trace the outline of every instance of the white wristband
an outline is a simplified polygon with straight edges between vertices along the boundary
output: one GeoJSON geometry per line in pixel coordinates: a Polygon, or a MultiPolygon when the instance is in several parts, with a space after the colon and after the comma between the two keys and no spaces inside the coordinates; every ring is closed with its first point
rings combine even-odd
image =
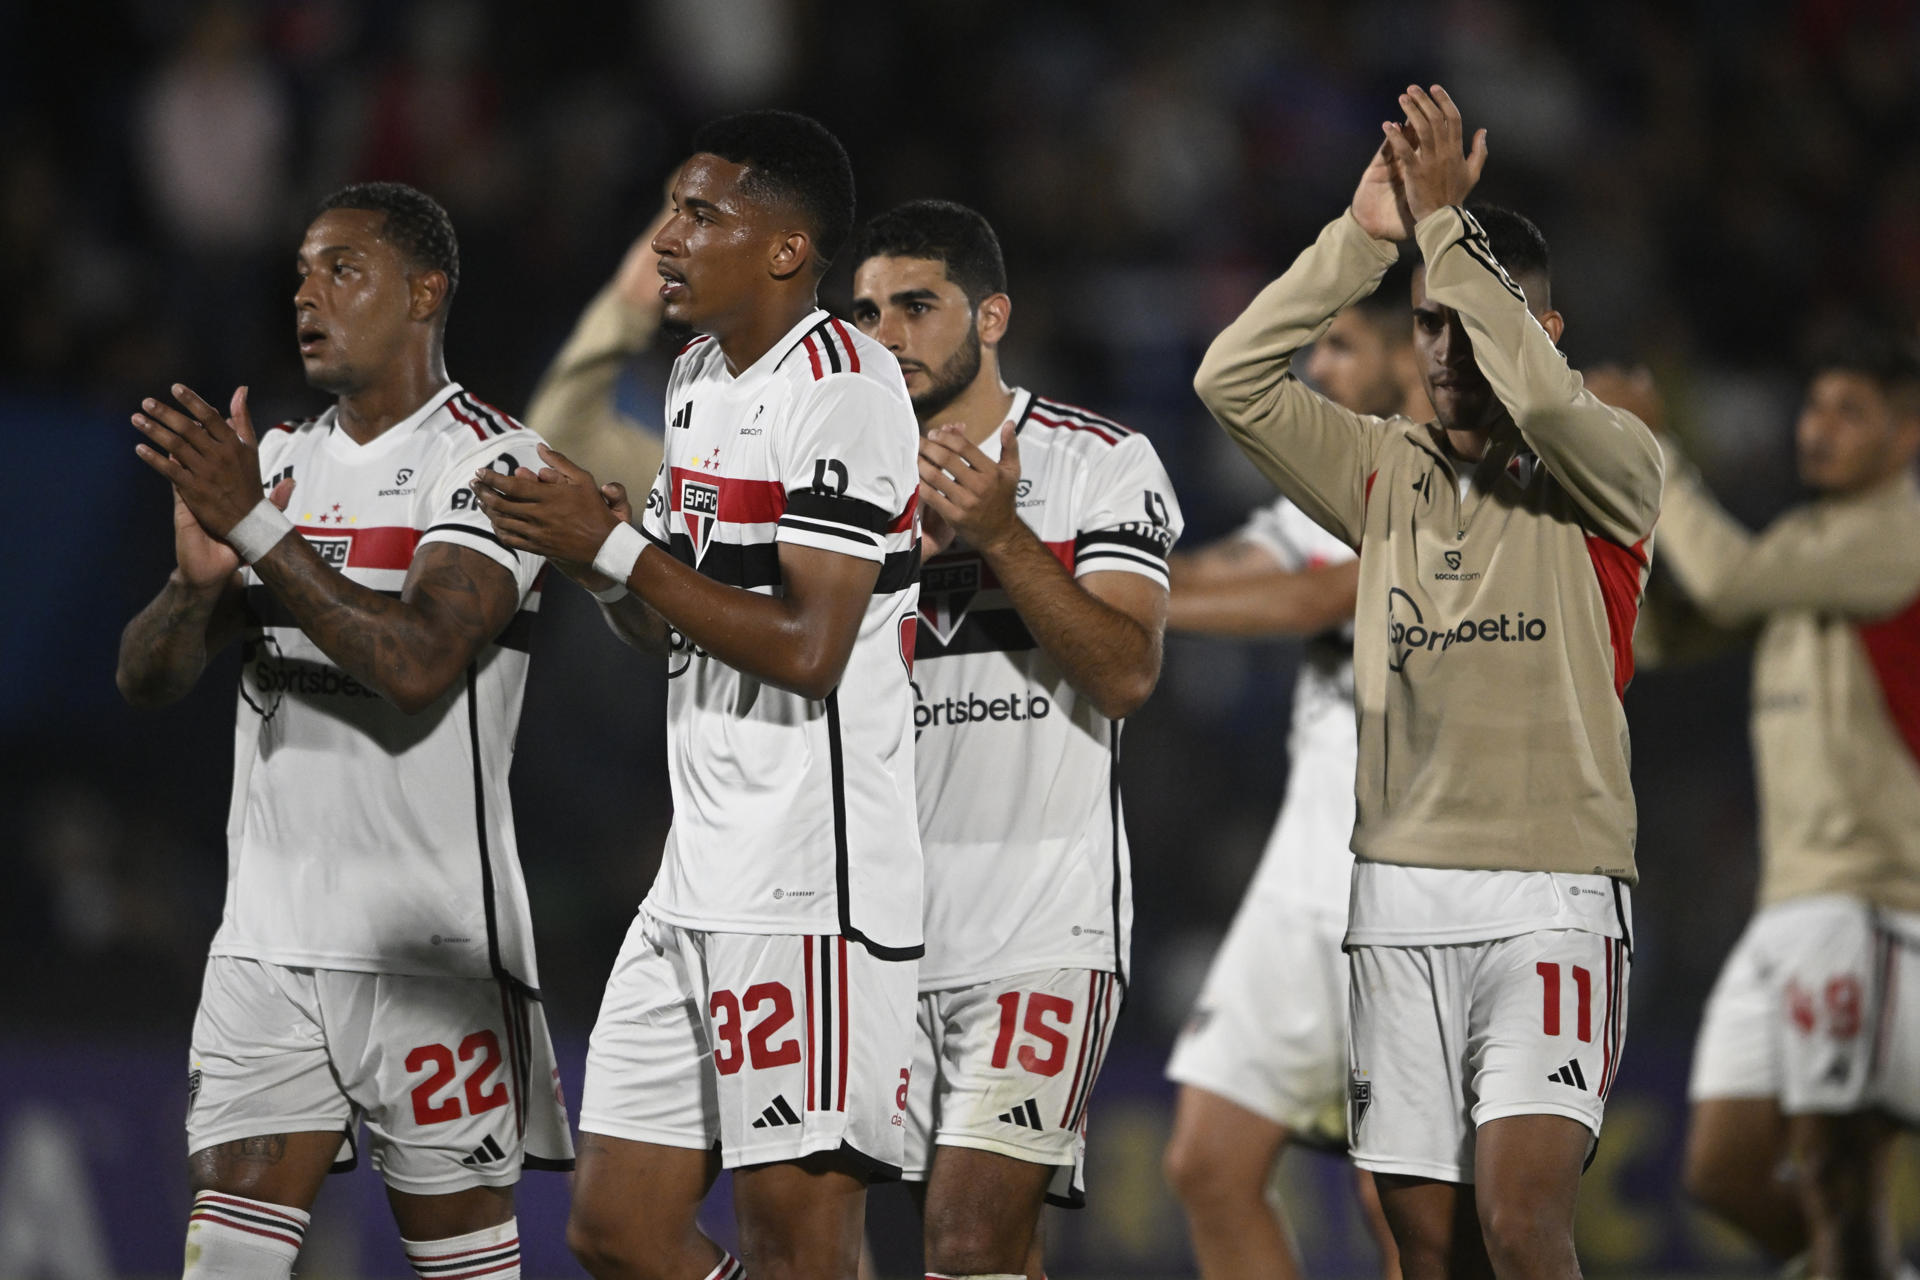
{"type": "Polygon", "coordinates": [[[594,557],[591,568],[612,580],[624,594],[627,582],[646,544],[642,535],[630,525],[623,522],[617,525],[608,535],[594,557]]]}
{"type": "Polygon", "coordinates": [[[294,524],[271,501],[263,497],[229,532],[225,540],[245,563],[252,564],[263,558],[288,534],[294,532],[294,524]]]}
{"type": "Polygon", "coordinates": [[[590,591],[591,595],[602,604],[612,604],[624,598],[631,593],[625,583],[616,581],[607,589],[590,591]]]}

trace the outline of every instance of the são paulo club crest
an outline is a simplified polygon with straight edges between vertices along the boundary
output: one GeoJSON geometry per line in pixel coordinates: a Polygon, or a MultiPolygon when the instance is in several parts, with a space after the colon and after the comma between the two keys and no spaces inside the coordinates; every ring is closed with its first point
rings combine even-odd
{"type": "Polygon", "coordinates": [[[958,555],[944,555],[929,562],[923,568],[918,615],[941,647],[948,646],[965,619],[969,606],[984,585],[985,569],[982,558],[976,554],[962,553],[958,555]]]}
{"type": "Polygon", "coordinates": [[[719,490],[716,484],[690,477],[682,477],[679,506],[682,518],[692,545],[695,565],[699,564],[710,542],[719,504],[719,490]]]}

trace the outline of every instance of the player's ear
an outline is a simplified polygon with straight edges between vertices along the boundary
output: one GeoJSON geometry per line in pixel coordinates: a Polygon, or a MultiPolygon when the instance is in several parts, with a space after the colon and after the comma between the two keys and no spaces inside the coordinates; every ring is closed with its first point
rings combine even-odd
{"type": "Polygon", "coordinates": [[[414,273],[409,276],[410,301],[409,310],[410,318],[419,321],[426,320],[442,308],[447,298],[448,277],[442,270],[434,269],[414,273]]]}
{"type": "Polygon", "coordinates": [[[1536,318],[1556,345],[1558,345],[1565,327],[1564,315],[1556,310],[1550,309],[1536,318]]]}
{"type": "Polygon", "coordinates": [[[768,261],[769,274],[778,281],[789,279],[804,269],[809,269],[813,262],[813,247],[807,232],[800,230],[789,230],[780,233],[779,238],[772,243],[768,261]]]}
{"type": "Polygon", "coordinates": [[[1005,335],[1010,318],[1011,298],[1003,293],[994,293],[983,299],[975,309],[977,331],[981,342],[990,347],[996,345],[1005,335]]]}

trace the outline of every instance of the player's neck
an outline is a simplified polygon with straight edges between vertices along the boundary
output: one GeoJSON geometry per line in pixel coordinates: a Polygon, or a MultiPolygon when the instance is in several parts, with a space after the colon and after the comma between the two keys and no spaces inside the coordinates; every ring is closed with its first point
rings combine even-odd
{"type": "Polygon", "coordinates": [[[1486,455],[1493,427],[1489,425],[1477,428],[1445,428],[1444,432],[1450,452],[1457,458],[1477,463],[1486,455]]]}
{"type": "Polygon", "coordinates": [[[366,445],[409,417],[449,383],[443,357],[436,351],[428,360],[404,363],[389,377],[371,386],[338,397],[336,424],[355,444],[366,445]]]}
{"type": "Polygon", "coordinates": [[[958,423],[963,424],[967,440],[980,446],[1006,422],[1014,402],[1014,392],[999,375],[996,362],[984,361],[979,375],[959,397],[929,419],[921,422],[922,432],[943,424],[958,423]]]}
{"type": "Polygon", "coordinates": [[[718,325],[711,332],[722,351],[729,373],[736,377],[752,366],[817,306],[816,294],[809,290],[803,295],[782,296],[764,304],[752,306],[738,318],[738,323],[725,326],[726,332],[720,332],[718,325]]]}

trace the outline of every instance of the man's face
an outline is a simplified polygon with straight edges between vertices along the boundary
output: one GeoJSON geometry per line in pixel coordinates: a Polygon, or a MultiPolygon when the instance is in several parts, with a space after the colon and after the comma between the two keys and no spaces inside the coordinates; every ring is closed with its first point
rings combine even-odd
{"type": "MultiPolygon", "coordinates": [[[[1414,321],[1414,342],[1426,393],[1441,427],[1448,430],[1481,431],[1491,426],[1505,410],[1475,362],[1471,344],[1459,314],[1452,309],[1426,296],[1424,267],[1414,269],[1411,288],[1414,321]]],[[[1555,342],[1559,340],[1562,322],[1558,313],[1529,308],[1555,342]]],[[[1522,277],[1516,281],[1529,298],[1548,294],[1545,280],[1522,277]]]]}
{"type": "Polygon", "coordinates": [[[672,187],[669,217],[653,239],[653,249],[659,256],[665,319],[704,333],[724,332],[732,321],[755,311],[761,289],[768,279],[769,224],[766,210],[740,190],[747,168],[703,152],[688,159],[672,187]]]}
{"type": "Polygon", "coordinates": [[[1356,308],[1341,312],[1313,347],[1304,368],[1307,378],[1330,399],[1354,412],[1387,417],[1400,411],[1404,399],[1393,368],[1393,350],[1380,325],[1356,308]]]}
{"type": "Polygon", "coordinates": [[[897,357],[917,416],[923,426],[934,425],[934,417],[949,406],[982,376],[982,344],[974,310],[962,288],[947,278],[945,263],[932,259],[876,255],[860,263],[855,272],[852,316],[857,327],[891,351],[897,357]]]}
{"type": "Polygon", "coordinates": [[[414,279],[403,253],[383,235],[386,215],[378,211],[336,209],[325,212],[309,226],[297,256],[296,334],[308,383],[333,395],[348,394],[376,383],[405,353],[426,318],[415,314],[414,279]]]}
{"type": "Polygon", "coordinates": [[[1847,493],[1873,486],[1911,462],[1914,424],[1899,413],[1895,405],[1872,378],[1850,370],[1827,370],[1814,375],[1795,428],[1799,475],[1806,485],[1826,493],[1847,493]]]}

